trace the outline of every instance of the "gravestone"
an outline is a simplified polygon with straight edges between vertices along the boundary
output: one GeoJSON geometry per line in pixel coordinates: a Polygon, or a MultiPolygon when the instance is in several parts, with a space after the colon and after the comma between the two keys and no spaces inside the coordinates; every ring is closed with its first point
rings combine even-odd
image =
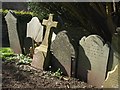
{"type": "Polygon", "coordinates": [[[34,47],[35,46],[33,46],[35,41],[30,37],[26,37],[24,40],[24,52],[27,56],[27,54],[31,54],[31,56],[34,52],[33,53],[34,49],[33,51],[34,47]]]}
{"type": "Polygon", "coordinates": [[[81,79],[81,78],[86,79],[84,80],[88,82],[87,83],[97,87],[101,87],[105,79],[106,72],[108,59],[109,53],[109,48],[107,44],[104,44],[104,42],[102,38],[100,36],[96,35],[91,35],[87,37],[84,36],[79,42],[80,46],[79,47],[79,58],[77,64],[78,68],[77,66],[77,77],[81,79]]]}
{"type": "Polygon", "coordinates": [[[26,54],[29,54],[30,52],[29,48],[32,47],[34,50],[34,41],[37,42],[42,42],[43,34],[43,27],[39,21],[40,20],[36,17],[33,17],[29,23],[27,23],[27,33],[26,37],[31,37],[24,40],[24,46],[25,50],[24,50],[26,54]],[[30,40],[30,38],[31,38],[31,39],[30,40]],[[27,42],[27,40],[28,40],[28,41],[27,42]]]}
{"type": "Polygon", "coordinates": [[[118,64],[117,64],[113,70],[108,72],[106,80],[104,81],[103,88],[120,88],[119,86],[120,84],[120,77],[119,79],[120,74],[118,70],[120,70],[120,68],[118,64]]]}
{"type": "Polygon", "coordinates": [[[18,54],[22,53],[22,52],[19,39],[17,29],[17,19],[13,16],[12,11],[9,11],[5,17],[5,18],[7,25],[9,38],[10,44],[11,49],[16,53],[18,54]]]}
{"type": "Polygon", "coordinates": [[[56,36],[56,35],[53,31],[51,41],[52,42],[55,40],[56,36]]]}
{"type": "Polygon", "coordinates": [[[32,66],[35,68],[40,69],[46,69],[50,66],[49,65],[50,57],[49,59],[50,54],[50,50],[48,50],[48,48],[50,45],[49,44],[51,41],[50,37],[49,39],[50,33],[51,26],[52,27],[56,27],[57,26],[57,22],[53,21],[53,14],[49,14],[49,16],[48,20],[43,19],[43,20],[42,24],[45,25],[46,25],[46,30],[44,38],[40,46],[36,47],[34,51],[33,59],[31,65],[32,66]]]}
{"type": "Polygon", "coordinates": [[[30,37],[37,42],[42,42],[43,34],[43,27],[39,21],[40,20],[36,17],[33,17],[29,23],[27,23],[27,36],[25,37],[30,37]]]}
{"type": "Polygon", "coordinates": [[[52,58],[51,65],[52,69],[55,69],[55,72],[59,67],[60,69],[63,73],[64,75],[73,76],[74,78],[75,74],[75,70],[76,58],[76,53],[74,48],[69,39],[70,39],[68,36],[66,31],[61,31],[63,32],[59,32],[56,37],[54,41],[52,42],[51,46],[51,50],[53,55],[52,55],[53,57],[52,58]]]}

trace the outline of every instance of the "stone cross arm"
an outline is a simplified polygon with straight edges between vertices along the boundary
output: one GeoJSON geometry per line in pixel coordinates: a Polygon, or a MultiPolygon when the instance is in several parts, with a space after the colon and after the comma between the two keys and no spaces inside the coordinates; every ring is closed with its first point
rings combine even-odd
{"type": "Polygon", "coordinates": [[[48,20],[43,19],[43,20],[42,24],[46,26],[46,29],[45,36],[42,43],[43,44],[46,46],[48,46],[48,40],[51,27],[57,27],[57,23],[59,22],[53,21],[53,14],[49,14],[49,16],[48,20]]]}
{"type": "Polygon", "coordinates": [[[59,22],[53,21],[52,22],[53,18],[53,14],[50,14],[48,20],[43,19],[43,20],[42,24],[46,26],[46,30],[50,30],[51,27],[57,27],[57,23],[59,22]]]}

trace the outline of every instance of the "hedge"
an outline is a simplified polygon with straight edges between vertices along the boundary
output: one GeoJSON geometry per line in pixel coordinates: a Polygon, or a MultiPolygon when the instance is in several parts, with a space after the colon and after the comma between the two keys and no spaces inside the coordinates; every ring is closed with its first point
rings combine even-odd
{"type": "MultiPolygon", "coordinates": [[[[25,22],[30,20],[34,15],[32,12],[26,11],[21,11],[11,10],[15,13],[15,17],[20,21],[24,22],[25,20],[25,22]]],[[[3,8],[0,12],[2,12],[2,17],[5,17],[9,10],[3,10],[3,8]]]]}

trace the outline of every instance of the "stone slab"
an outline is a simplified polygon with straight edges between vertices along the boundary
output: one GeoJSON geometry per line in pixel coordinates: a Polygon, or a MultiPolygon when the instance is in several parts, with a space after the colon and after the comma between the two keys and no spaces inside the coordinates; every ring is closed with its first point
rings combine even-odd
{"type": "Polygon", "coordinates": [[[77,69],[78,74],[77,75],[78,78],[83,79],[83,81],[86,81],[87,83],[97,87],[101,87],[105,79],[107,67],[109,52],[109,48],[107,44],[104,44],[104,41],[100,36],[96,35],[91,35],[87,37],[84,36],[79,42],[80,46],[79,47],[79,57],[77,65],[78,66],[77,69]]]}
{"type": "Polygon", "coordinates": [[[12,11],[9,11],[5,17],[5,18],[7,25],[9,38],[11,50],[12,48],[14,52],[18,54],[22,53],[22,51],[19,38],[17,30],[17,17],[16,19],[12,13],[12,11]]]}
{"type": "Polygon", "coordinates": [[[73,76],[74,76],[75,72],[74,72],[75,70],[75,65],[74,67],[76,60],[76,53],[74,48],[69,39],[70,39],[68,36],[66,31],[61,31],[63,32],[59,32],[56,37],[54,41],[52,42],[51,47],[51,51],[53,55],[52,60],[52,68],[56,70],[59,68],[60,68],[60,69],[63,73],[64,75],[73,76]],[[74,70],[72,70],[73,68],[74,70]]]}
{"type": "Polygon", "coordinates": [[[120,77],[119,79],[120,73],[117,72],[119,72],[118,69],[120,69],[118,65],[117,64],[113,70],[108,72],[107,77],[103,84],[103,88],[119,88],[120,82],[120,77]]]}
{"type": "Polygon", "coordinates": [[[42,42],[43,36],[43,27],[40,22],[38,18],[37,17],[33,17],[29,23],[27,23],[27,33],[26,37],[30,37],[37,42],[42,42]]]}

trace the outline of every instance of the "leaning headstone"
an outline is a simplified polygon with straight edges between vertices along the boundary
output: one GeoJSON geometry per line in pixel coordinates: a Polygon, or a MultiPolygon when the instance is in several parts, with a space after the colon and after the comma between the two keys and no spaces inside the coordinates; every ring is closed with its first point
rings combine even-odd
{"type": "Polygon", "coordinates": [[[51,66],[52,69],[56,69],[55,71],[60,68],[61,72],[63,72],[64,75],[73,76],[74,78],[75,74],[75,70],[76,58],[76,53],[74,48],[70,40],[69,40],[70,38],[68,36],[66,31],[61,31],[63,32],[59,32],[56,37],[54,41],[52,42],[51,46],[51,50],[53,55],[51,63],[52,63],[51,66]]]}
{"type": "Polygon", "coordinates": [[[120,69],[118,65],[117,64],[113,70],[108,72],[107,77],[103,84],[103,88],[119,88],[120,82],[120,77],[119,79],[120,73],[118,73],[119,71],[118,70],[120,69]]]}
{"type": "Polygon", "coordinates": [[[78,78],[82,78],[86,80],[88,83],[89,84],[90,84],[97,87],[101,87],[105,79],[106,72],[108,59],[109,53],[109,48],[107,44],[104,44],[104,42],[102,38],[100,36],[96,35],[91,35],[87,37],[84,36],[80,41],[79,44],[80,44],[79,51],[79,57],[77,65],[78,66],[77,69],[78,74],[77,75],[78,78]]]}
{"type": "Polygon", "coordinates": [[[49,66],[50,57],[49,59],[50,51],[49,49],[48,51],[48,47],[51,46],[49,44],[51,41],[50,37],[49,39],[50,33],[51,26],[52,27],[56,27],[57,26],[57,22],[53,21],[53,14],[50,14],[48,20],[43,19],[43,20],[42,24],[46,26],[46,30],[44,38],[40,46],[35,48],[34,55],[33,56],[33,60],[31,64],[31,66],[35,67],[33,68],[42,69],[47,69],[49,66]]]}
{"type": "Polygon", "coordinates": [[[43,34],[43,27],[39,21],[40,20],[36,17],[33,17],[29,23],[27,23],[27,33],[26,37],[30,37],[29,38],[25,38],[24,43],[24,51],[26,54],[30,54],[30,52],[29,48],[32,47],[34,50],[34,43],[35,45],[34,41],[37,42],[42,42],[43,34]],[[31,38],[31,39],[30,40],[30,38],[31,38]],[[28,40],[28,41],[27,42],[27,40],[28,40]]]}
{"type": "Polygon", "coordinates": [[[12,48],[14,52],[18,54],[22,53],[22,52],[19,39],[17,29],[17,19],[13,16],[12,11],[9,11],[5,17],[5,18],[7,25],[9,37],[10,44],[11,50],[12,48]]]}

